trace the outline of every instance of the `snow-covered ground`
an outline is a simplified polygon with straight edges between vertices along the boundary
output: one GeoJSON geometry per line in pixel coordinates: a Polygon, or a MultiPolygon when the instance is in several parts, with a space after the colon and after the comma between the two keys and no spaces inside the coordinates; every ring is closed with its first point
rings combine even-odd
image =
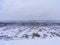
{"type": "Polygon", "coordinates": [[[60,38],[47,38],[45,39],[30,39],[18,40],[12,40],[8,41],[0,40],[0,45],[60,45],[60,38]]]}
{"type": "Polygon", "coordinates": [[[10,26],[6,26],[0,27],[0,40],[13,40],[17,39],[15,40],[26,39],[36,39],[37,38],[42,39],[47,38],[60,37],[60,26],[32,26],[34,25],[30,26],[26,26],[14,25],[8,25],[10,26]]]}
{"type": "Polygon", "coordinates": [[[10,25],[8,26],[4,26],[0,27],[0,45],[60,45],[60,26],[26,26],[14,25],[10,25]]]}

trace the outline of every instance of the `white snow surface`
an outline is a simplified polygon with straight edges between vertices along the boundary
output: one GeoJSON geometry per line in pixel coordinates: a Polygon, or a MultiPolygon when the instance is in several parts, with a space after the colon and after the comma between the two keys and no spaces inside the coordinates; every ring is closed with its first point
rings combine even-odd
{"type": "Polygon", "coordinates": [[[60,45],[60,38],[47,38],[45,39],[30,39],[18,40],[12,40],[8,41],[0,40],[0,45],[60,45]]]}
{"type": "Polygon", "coordinates": [[[17,26],[13,25],[11,26],[6,26],[0,27],[0,45],[60,45],[60,26],[17,26]],[[38,35],[37,37],[36,35],[34,36],[33,34],[33,33],[37,33],[38,35]],[[26,34],[28,37],[28,38],[25,36],[26,34]],[[33,36],[35,37],[33,38],[32,39],[33,36]],[[40,37],[38,36],[40,35],[40,37]],[[25,35],[24,36],[24,34],[25,34],[25,35]],[[18,37],[15,37],[16,36],[18,37]],[[21,37],[22,37],[22,38],[21,39],[21,37]]]}
{"type": "Polygon", "coordinates": [[[3,40],[1,39],[6,40],[21,39],[31,39],[34,38],[32,39],[37,38],[41,38],[39,39],[43,38],[42,39],[46,38],[59,37],[60,37],[60,26],[19,26],[14,25],[10,26],[6,26],[0,27],[0,40],[3,40]]]}

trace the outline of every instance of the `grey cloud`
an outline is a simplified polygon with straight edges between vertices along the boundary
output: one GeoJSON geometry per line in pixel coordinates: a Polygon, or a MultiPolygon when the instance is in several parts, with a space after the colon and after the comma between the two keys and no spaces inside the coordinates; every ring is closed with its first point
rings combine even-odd
{"type": "Polygon", "coordinates": [[[36,20],[60,20],[60,8],[59,4],[60,6],[60,1],[58,0],[4,0],[6,1],[3,0],[2,5],[0,2],[1,7],[0,12],[0,18],[1,16],[0,20],[33,20],[31,19],[36,20]],[[4,3],[3,4],[3,2],[4,2],[4,3]]]}

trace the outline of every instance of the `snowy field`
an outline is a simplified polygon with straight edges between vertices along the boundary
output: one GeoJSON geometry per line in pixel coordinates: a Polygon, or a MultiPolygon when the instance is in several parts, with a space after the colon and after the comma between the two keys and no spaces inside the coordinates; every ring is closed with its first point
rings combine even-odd
{"type": "Polygon", "coordinates": [[[60,45],[60,38],[47,38],[45,39],[31,39],[19,40],[12,40],[8,41],[0,40],[0,45],[60,45]]]}
{"type": "Polygon", "coordinates": [[[21,25],[23,26],[17,25],[8,25],[4,26],[0,26],[0,45],[60,45],[59,41],[60,43],[60,26],[30,26],[26,25],[28,26],[25,26],[21,25]]]}
{"type": "Polygon", "coordinates": [[[60,26],[26,26],[14,25],[7,25],[9,26],[4,26],[0,27],[0,40],[14,40],[27,39],[36,39],[37,38],[42,39],[47,38],[60,37],[60,26]]]}

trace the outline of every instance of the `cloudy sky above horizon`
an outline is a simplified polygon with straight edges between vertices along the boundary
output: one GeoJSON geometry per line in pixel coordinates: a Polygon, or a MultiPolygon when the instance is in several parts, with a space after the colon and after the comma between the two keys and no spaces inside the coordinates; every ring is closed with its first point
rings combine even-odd
{"type": "Polygon", "coordinates": [[[60,0],[0,0],[0,20],[60,20],[60,0]]]}

